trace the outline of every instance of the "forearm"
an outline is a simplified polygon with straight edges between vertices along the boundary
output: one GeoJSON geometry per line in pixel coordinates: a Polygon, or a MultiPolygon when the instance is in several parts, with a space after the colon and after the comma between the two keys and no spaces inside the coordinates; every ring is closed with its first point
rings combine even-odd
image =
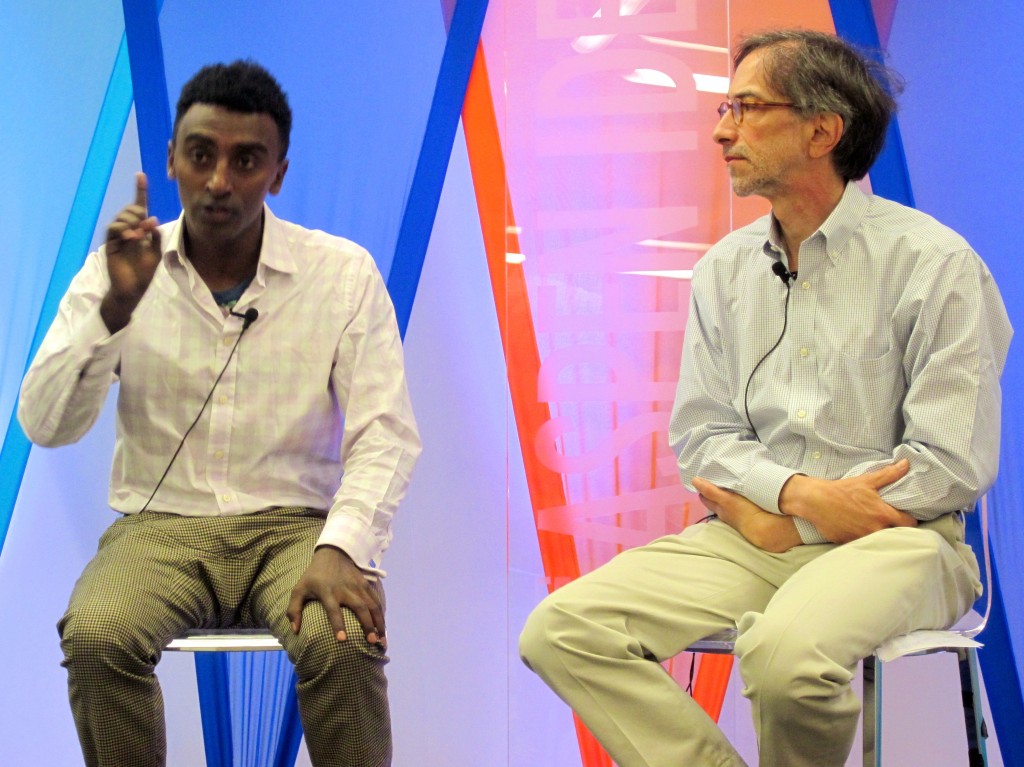
{"type": "Polygon", "coordinates": [[[118,360],[117,344],[108,342],[109,336],[97,312],[92,312],[74,333],[60,317],[43,342],[23,382],[18,407],[18,418],[27,436],[38,445],[57,446],[74,442],[86,433],[99,415],[114,377],[113,372],[118,360]]]}
{"type": "Polygon", "coordinates": [[[894,450],[893,459],[855,467],[849,474],[853,476],[874,470],[894,460],[909,458],[911,468],[906,477],[880,491],[881,498],[887,503],[906,512],[920,521],[929,521],[950,512],[970,507],[993,485],[998,464],[998,444],[987,451],[977,450],[965,458],[957,458],[936,449],[913,443],[903,443],[894,450]]]}
{"type": "Polygon", "coordinates": [[[909,306],[919,311],[908,311],[903,323],[911,328],[903,362],[909,384],[901,408],[903,429],[890,457],[852,467],[849,474],[865,473],[890,460],[909,459],[911,468],[907,476],[880,491],[884,501],[923,521],[972,505],[993,483],[998,469],[1001,414],[1000,378],[1012,332],[998,290],[986,268],[970,250],[950,256],[921,274],[909,306]]]}
{"type": "Polygon", "coordinates": [[[368,254],[349,300],[354,308],[352,318],[340,340],[331,382],[344,418],[344,433],[339,454],[345,474],[334,498],[319,544],[333,545],[345,551],[362,570],[377,571],[381,554],[391,542],[391,520],[408,486],[413,468],[422,448],[405,380],[403,351],[393,308],[383,282],[368,254]]]}

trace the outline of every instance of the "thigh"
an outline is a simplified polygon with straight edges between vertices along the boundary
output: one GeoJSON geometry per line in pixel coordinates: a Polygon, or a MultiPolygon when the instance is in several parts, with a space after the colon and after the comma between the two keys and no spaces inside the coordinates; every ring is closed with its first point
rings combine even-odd
{"type": "Polygon", "coordinates": [[[776,585],[792,568],[785,558],[767,554],[751,546],[726,524],[717,522],[692,526],[680,534],[664,537],[644,546],[623,552],[601,567],[555,591],[546,600],[550,609],[567,611],[591,623],[611,627],[636,639],[651,656],[661,660],[674,656],[692,642],[736,624],[740,616],[751,610],[762,610],[776,591],[776,585]]]}
{"type": "Polygon", "coordinates": [[[101,537],[97,553],[88,564],[74,587],[67,610],[58,627],[63,637],[68,630],[83,629],[99,637],[117,630],[144,642],[147,650],[158,654],[167,643],[185,630],[206,624],[215,607],[212,594],[203,576],[203,569],[188,550],[158,531],[162,519],[153,524],[156,515],[148,513],[120,517],[101,537]]]}
{"type": "MultiPolygon", "coordinates": [[[[318,601],[309,601],[304,607],[301,633],[297,637],[292,631],[286,612],[293,588],[310,563],[314,549],[323,526],[323,519],[314,512],[288,509],[281,510],[274,523],[273,541],[263,553],[263,563],[253,581],[250,593],[243,608],[244,624],[266,627],[280,640],[302,676],[313,668],[324,668],[331,660],[342,668],[353,666],[347,656],[350,652],[369,657],[375,662],[387,662],[382,646],[368,643],[354,612],[347,608],[343,609],[346,630],[349,640],[343,643],[337,642],[326,612],[318,601]]],[[[379,580],[375,579],[373,585],[383,607],[385,603],[384,589],[379,580]]]]}
{"type": "MultiPolygon", "coordinates": [[[[979,587],[976,569],[955,541],[928,525],[915,528],[891,528],[837,547],[804,566],[780,587],[761,615],[747,615],[741,624],[741,633],[754,626],[760,639],[778,643],[780,648],[796,643],[849,668],[890,638],[918,629],[941,629],[953,624],[969,610],[979,587]]],[[[737,645],[737,654],[742,654],[747,641],[742,635],[737,645]]]]}
{"type": "Polygon", "coordinates": [[[242,610],[243,624],[266,627],[280,638],[291,631],[285,614],[293,588],[310,564],[315,546],[323,527],[323,518],[314,512],[301,509],[282,509],[264,518],[272,520],[264,533],[270,539],[261,553],[262,563],[254,578],[242,610]]]}

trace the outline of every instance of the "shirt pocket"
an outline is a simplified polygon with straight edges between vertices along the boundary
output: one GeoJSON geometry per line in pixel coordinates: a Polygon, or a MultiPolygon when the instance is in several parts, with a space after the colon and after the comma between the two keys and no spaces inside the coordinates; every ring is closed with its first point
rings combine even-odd
{"type": "Polygon", "coordinates": [[[881,356],[859,358],[840,352],[835,355],[832,366],[825,376],[827,404],[831,416],[827,421],[831,438],[838,444],[890,453],[903,434],[902,404],[906,389],[900,348],[892,348],[881,356]]]}

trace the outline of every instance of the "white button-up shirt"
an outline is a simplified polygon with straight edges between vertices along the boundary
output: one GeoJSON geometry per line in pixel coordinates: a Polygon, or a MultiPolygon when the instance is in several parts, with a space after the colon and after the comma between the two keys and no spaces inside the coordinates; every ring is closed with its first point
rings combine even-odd
{"type": "Polygon", "coordinates": [[[117,431],[110,485],[110,506],[121,513],[140,512],[223,368],[223,377],[148,509],[191,516],[237,515],[286,505],[322,509],[328,516],[319,543],[341,547],[362,568],[379,573],[380,558],[391,539],[391,519],[406,487],[421,447],[405,383],[402,349],[392,304],[371,255],[353,242],[277,219],[267,208],[257,274],[233,309],[239,315],[254,307],[259,313],[224,368],[244,325],[240,317],[225,314],[183,253],[181,219],[160,227],[166,250],[152,282],[126,328],[111,336],[99,315],[99,305],[110,284],[103,249],[91,254],[72,284],[23,382],[18,414],[27,436],[39,445],[54,446],[77,441],[96,420],[112,383],[118,380],[117,431]]]}

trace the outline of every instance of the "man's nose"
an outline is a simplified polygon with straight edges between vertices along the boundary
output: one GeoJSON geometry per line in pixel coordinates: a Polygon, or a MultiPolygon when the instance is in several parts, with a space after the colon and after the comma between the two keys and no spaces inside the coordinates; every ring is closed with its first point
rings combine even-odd
{"type": "Polygon", "coordinates": [[[230,191],[230,180],[228,164],[226,160],[221,160],[216,163],[206,183],[207,190],[212,194],[217,195],[223,195],[230,191]]]}
{"type": "Polygon", "coordinates": [[[734,142],[737,136],[737,126],[731,110],[727,110],[723,116],[721,116],[712,133],[713,140],[720,144],[728,144],[734,142]]]}

